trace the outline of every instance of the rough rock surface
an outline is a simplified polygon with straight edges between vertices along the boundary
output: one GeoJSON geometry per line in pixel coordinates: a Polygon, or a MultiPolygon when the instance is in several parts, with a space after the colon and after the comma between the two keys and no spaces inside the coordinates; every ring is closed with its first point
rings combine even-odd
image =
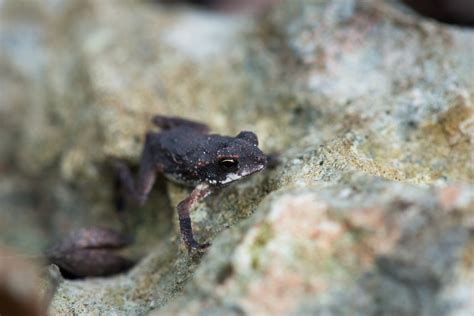
{"type": "Polygon", "coordinates": [[[216,133],[235,134],[244,129],[256,131],[264,151],[281,153],[281,164],[208,198],[191,214],[198,238],[214,243],[204,257],[189,257],[179,241],[173,207],[188,193],[187,189],[160,181],[145,209],[134,208],[129,215],[137,242],[133,254],[145,258],[129,273],[112,278],[61,282],[50,307],[51,315],[100,314],[137,315],[434,315],[470,315],[474,309],[474,61],[474,31],[445,25],[417,16],[396,1],[279,1],[261,16],[228,16],[181,7],[167,8],[146,1],[2,0],[0,4],[0,131],[4,136],[0,141],[0,240],[34,256],[52,239],[74,228],[93,224],[119,228],[119,221],[110,202],[113,178],[109,157],[119,157],[137,163],[145,130],[151,129],[150,118],[155,113],[183,116],[207,122],[216,133]]]}

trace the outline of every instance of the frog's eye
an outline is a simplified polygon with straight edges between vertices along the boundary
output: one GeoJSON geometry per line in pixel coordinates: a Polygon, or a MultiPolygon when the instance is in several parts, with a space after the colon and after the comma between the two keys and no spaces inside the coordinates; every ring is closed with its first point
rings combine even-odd
{"type": "Polygon", "coordinates": [[[230,158],[224,158],[219,161],[219,166],[223,168],[225,170],[232,170],[236,169],[238,165],[238,161],[236,159],[230,158]]]}

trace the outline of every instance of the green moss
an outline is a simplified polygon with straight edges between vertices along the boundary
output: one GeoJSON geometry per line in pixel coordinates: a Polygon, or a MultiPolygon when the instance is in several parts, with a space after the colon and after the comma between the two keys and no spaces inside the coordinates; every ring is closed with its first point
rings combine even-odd
{"type": "Polygon", "coordinates": [[[264,222],[257,235],[253,244],[250,249],[250,253],[252,258],[252,268],[256,270],[260,269],[261,265],[261,253],[267,244],[274,236],[274,232],[270,224],[264,222]]]}

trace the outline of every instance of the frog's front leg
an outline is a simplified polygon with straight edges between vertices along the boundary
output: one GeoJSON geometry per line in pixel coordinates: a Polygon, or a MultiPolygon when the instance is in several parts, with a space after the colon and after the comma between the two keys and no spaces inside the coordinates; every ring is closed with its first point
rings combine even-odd
{"type": "Polygon", "coordinates": [[[207,184],[201,184],[196,187],[188,197],[179,203],[177,207],[180,227],[181,235],[184,242],[188,248],[188,250],[195,249],[202,249],[206,248],[211,244],[207,243],[203,244],[199,244],[194,238],[191,223],[190,215],[190,211],[194,205],[212,193],[212,188],[207,184]]]}

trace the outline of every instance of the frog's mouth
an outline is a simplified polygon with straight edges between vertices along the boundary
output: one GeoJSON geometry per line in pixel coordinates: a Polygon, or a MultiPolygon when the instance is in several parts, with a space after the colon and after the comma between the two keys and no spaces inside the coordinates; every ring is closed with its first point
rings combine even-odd
{"type": "Polygon", "coordinates": [[[231,183],[240,179],[251,175],[264,169],[266,165],[262,164],[260,165],[258,165],[257,168],[255,168],[251,170],[245,170],[240,173],[229,173],[225,176],[227,177],[221,181],[220,180],[220,184],[227,184],[231,183]]]}
{"type": "Polygon", "coordinates": [[[240,177],[246,177],[258,172],[262,170],[266,167],[266,164],[261,164],[249,170],[244,170],[241,172],[240,177]]]}
{"type": "Polygon", "coordinates": [[[243,177],[244,176],[234,173],[228,173],[224,179],[219,183],[223,184],[227,184],[235,181],[243,177]]]}

